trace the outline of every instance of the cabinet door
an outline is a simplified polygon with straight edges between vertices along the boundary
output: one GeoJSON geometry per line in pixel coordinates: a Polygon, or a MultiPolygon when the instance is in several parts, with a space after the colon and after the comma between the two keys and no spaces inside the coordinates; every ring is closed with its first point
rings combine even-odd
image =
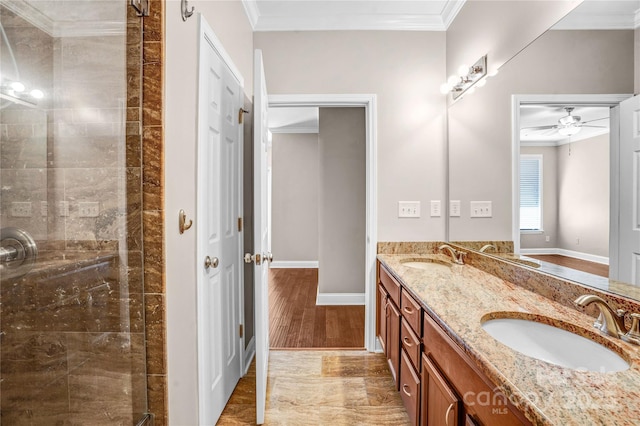
{"type": "Polygon", "coordinates": [[[433,363],[424,353],[422,356],[422,376],[421,380],[422,386],[422,426],[458,426],[460,417],[460,412],[461,402],[444,378],[433,363]]]}
{"type": "Polygon", "coordinates": [[[387,354],[386,353],[387,339],[387,310],[388,296],[382,284],[378,284],[378,289],[377,317],[377,335],[381,345],[383,353],[387,354]]]}
{"type": "Polygon", "coordinates": [[[387,349],[386,353],[389,365],[397,390],[399,390],[399,378],[398,376],[400,364],[400,311],[390,298],[387,304],[387,310],[388,314],[387,319],[387,349]]]}

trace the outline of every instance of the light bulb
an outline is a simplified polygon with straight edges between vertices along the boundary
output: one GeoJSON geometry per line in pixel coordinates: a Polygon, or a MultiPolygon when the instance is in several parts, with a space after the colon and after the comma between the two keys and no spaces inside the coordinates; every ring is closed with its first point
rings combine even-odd
{"type": "Polygon", "coordinates": [[[451,91],[452,87],[447,83],[444,83],[440,85],[440,90],[441,94],[445,95],[449,93],[451,91]]]}
{"type": "Polygon", "coordinates": [[[564,136],[570,137],[580,132],[581,128],[576,126],[565,126],[567,127],[562,127],[558,128],[558,133],[564,136]]]}
{"type": "Polygon", "coordinates": [[[25,89],[25,85],[20,82],[15,81],[17,82],[11,82],[10,87],[16,92],[23,92],[25,89]]]}
{"type": "Polygon", "coordinates": [[[447,84],[452,87],[456,85],[460,80],[461,79],[457,76],[453,75],[449,77],[447,81],[447,84]]]}
{"type": "Polygon", "coordinates": [[[33,98],[37,99],[41,99],[44,97],[44,93],[40,90],[38,89],[34,89],[30,91],[30,94],[33,98]]]}
{"type": "Polygon", "coordinates": [[[468,75],[467,74],[469,73],[469,66],[465,64],[463,65],[462,65],[458,68],[458,72],[459,76],[463,77],[468,75]]]}

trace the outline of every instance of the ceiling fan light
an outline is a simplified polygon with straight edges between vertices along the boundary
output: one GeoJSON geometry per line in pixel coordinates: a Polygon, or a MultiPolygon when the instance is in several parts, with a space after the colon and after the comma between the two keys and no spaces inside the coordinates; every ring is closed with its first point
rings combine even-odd
{"type": "Polygon", "coordinates": [[[575,135],[579,132],[580,132],[581,128],[576,126],[565,126],[567,127],[562,127],[558,128],[558,133],[562,135],[563,136],[570,137],[575,135]]]}

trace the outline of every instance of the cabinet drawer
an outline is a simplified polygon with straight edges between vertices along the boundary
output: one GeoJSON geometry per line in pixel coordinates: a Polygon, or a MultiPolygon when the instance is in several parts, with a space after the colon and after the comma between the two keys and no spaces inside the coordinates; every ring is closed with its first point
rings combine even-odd
{"type": "Polygon", "coordinates": [[[400,373],[400,393],[405,407],[409,416],[411,426],[412,425],[418,425],[419,417],[420,385],[420,378],[413,367],[405,352],[402,350],[400,373]]]}
{"type": "Polygon", "coordinates": [[[422,337],[422,332],[421,328],[422,324],[422,310],[419,304],[415,300],[407,291],[403,289],[401,295],[401,313],[402,315],[418,337],[422,337]]]}
{"type": "Polygon", "coordinates": [[[428,314],[424,314],[423,345],[424,353],[434,362],[456,392],[466,397],[464,401],[466,414],[481,424],[495,426],[532,425],[510,402],[488,378],[482,373],[474,363],[428,314]],[[491,401],[487,405],[486,401],[491,401]]]}
{"type": "Polygon", "coordinates": [[[380,281],[386,290],[389,295],[390,299],[394,302],[396,306],[400,306],[400,285],[389,273],[381,264],[379,270],[379,277],[380,281]]]}
{"type": "Polygon", "coordinates": [[[403,317],[401,321],[401,341],[402,347],[408,356],[413,366],[418,370],[420,366],[420,362],[421,344],[420,340],[413,331],[404,317],[403,317]]]}

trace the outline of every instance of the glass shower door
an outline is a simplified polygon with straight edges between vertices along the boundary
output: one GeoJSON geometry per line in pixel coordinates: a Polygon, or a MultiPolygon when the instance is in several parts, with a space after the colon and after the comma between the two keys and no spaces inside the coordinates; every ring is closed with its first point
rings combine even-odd
{"type": "Polygon", "coordinates": [[[136,425],[146,413],[146,390],[140,194],[140,164],[134,147],[139,141],[139,116],[131,105],[131,77],[139,78],[139,71],[132,69],[128,54],[133,31],[127,31],[127,0],[42,1],[38,0],[0,0],[0,304],[0,412],[2,424],[52,424],[136,425]]]}

